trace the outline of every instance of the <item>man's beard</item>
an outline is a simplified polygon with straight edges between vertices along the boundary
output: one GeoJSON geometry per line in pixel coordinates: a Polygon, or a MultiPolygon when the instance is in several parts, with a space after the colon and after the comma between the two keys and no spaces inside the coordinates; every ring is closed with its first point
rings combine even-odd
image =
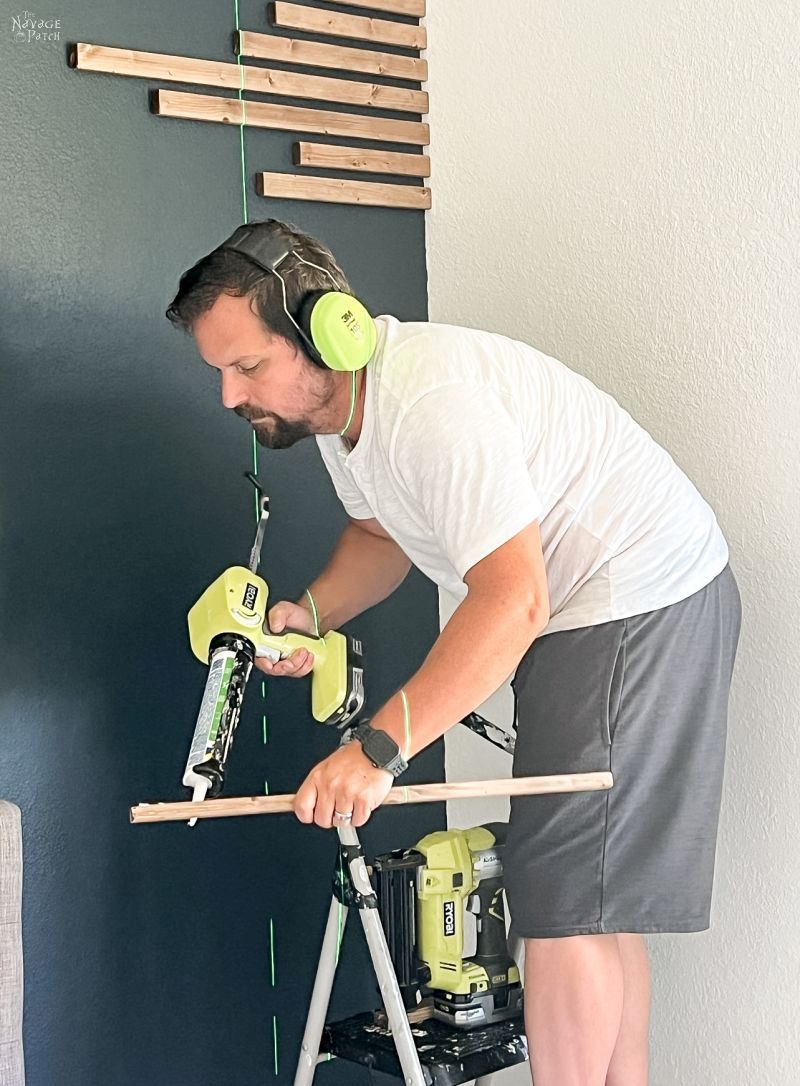
{"type": "Polygon", "coordinates": [[[272,412],[262,411],[252,411],[242,407],[238,407],[233,410],[238,415],[251,423],[257,442],[264,447],[271,449],[282,449],[289,448],[298,441],[314,433],[307,418],[294,421],[287,420],[272,412]],[[257,418],[259,422],[252,422],[257,418]]]}

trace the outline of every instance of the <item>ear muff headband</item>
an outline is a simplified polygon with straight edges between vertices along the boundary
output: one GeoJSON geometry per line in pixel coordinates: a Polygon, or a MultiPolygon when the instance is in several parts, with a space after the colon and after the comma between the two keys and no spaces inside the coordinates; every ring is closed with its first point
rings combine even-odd
{"type": "Polygon", "coordinates": [[[267,272],[275,275],[281,283],[283,308],[308,354],[318,364],[335,371],[352,372],[361,369],[368,363],[374,352],[377,340],[375,323],[367,308],[354,296],[338,290],[334,279],[327,270],[301,257],[278,238],[257,233],[250,224],[238,228],[219,248],[236,251],[267,272]],[[323,273],[333,284],[334,290],[312,292],[303,299],[296,317],[288,310],[285,281],[277,268],[291,253],[301,262],[323,273]]]}

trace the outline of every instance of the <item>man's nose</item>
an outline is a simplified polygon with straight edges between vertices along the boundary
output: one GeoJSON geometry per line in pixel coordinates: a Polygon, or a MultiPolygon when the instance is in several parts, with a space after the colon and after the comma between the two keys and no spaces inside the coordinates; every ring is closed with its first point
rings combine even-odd
{"type": "Polygon", "coordinates": [[[233,409],[246,403],[247,396],[241,377],[232,366],[221,371],[221,398],[224,406],[229,409],[233,409]]]}

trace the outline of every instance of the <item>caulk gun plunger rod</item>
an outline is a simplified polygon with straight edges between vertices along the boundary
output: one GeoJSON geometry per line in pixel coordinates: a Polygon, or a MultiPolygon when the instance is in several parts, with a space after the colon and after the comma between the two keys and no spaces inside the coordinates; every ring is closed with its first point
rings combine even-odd
{"type": "Polygon", "coordinates": [[[260,492],[259,501],[260,515],[256,531],[254,542],[250,553],[248,567],[252,573],[257,573],[260,560],[266,524],[269,517],[269,497],[260,492]]]}

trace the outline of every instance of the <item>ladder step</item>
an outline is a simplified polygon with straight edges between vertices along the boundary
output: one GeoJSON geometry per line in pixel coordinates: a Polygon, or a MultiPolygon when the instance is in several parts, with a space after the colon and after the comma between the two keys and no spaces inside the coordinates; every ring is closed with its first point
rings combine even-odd
{"type": "MultiPolygon", "coordinates": [[[[481,1028],[470,1030],[457,1029],[437,1019],[429,1019],[412,1024],[412,1033],[426,1080],[433,1086],[455,1086],[527,1060],[528,1052],[522,1016],[481,1028]]],[[[325,1027],[320,1051],[402,1079],[403,1075],[391,1035],[382,1011],[357,1015],[325,1027]]]]}

